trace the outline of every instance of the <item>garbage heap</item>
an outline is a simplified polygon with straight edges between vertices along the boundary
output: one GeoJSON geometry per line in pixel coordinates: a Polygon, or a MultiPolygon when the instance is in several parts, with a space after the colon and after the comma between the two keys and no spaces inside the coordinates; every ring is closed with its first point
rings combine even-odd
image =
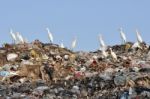
{"type": "Polygon", "coordinates": [[[81,51],[77,52],[74,52],[66,48],[62,48],[55,44],[45,44],[39,41],[40,40],[35,40],[34,42],[26,44],[4,44],[2,48],[0,48],[0,97],[6,99],[150,99],[150,55],[149,51],[150,49],[148,45],[144,43],[140,43],[140,47],[132,48],[133,43],[129,42],[123,45],[108,46],[106,52],[109,52],[107,57],[104,56],[102,51],[98,50],[94,52],[85,52],[81,51]],[[117,56],[117,60],[113,58],[110,53],[110,47],[117,56]]]}

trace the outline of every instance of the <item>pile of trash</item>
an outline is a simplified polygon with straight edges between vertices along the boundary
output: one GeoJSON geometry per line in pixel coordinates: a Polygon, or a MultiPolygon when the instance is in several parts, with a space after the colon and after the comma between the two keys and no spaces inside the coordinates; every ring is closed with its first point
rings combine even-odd
{"type": "Polygon", "coordinates": [[[39,41],[40,40],[36,40],[32,43],[16,44],[4,44],[2,48],[0,48],[0,98],[9,99],[150,99],[150,51],[149,53],[150,48],[147,44],[143,43],[140,44],[140,47],[133,48],[133,43],[129,42],[123,45],[108,46],[106,52],[99,50],[92,52],[85,52],[81,51],[77,52],[72,51],[66,48],[62,48],[55,44],[45,44],[39,41]]]}

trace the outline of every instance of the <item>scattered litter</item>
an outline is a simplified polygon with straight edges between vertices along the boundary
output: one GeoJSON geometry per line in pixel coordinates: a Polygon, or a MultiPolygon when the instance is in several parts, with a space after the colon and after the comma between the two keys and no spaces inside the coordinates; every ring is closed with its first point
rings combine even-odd
{"type": "MultiPolygon", "coordinates": [[[[148,47],[144,46],[143,47],[144,43],[139,42],[135,43],[128,42],[124,39],[123,45],[107,46],[103,43],[102,38],[100,38],[101,45],[102,49],[94,52],[84,52],[82,51],[78,52],[74,52],[64,47],[54,44],[52,38],[50,39],[51,43],[47,44],[40,42],[38,39],[31,43],[19,43],[14,45],[9,44],[5,44],[4,48],[0,48],[0,80],[0,98],[9,99],[13,98],[34,99],[106,99],[112,97],[112,99],[148,99],[150,98],[150,63],[149,61],[150,57],[150,53],[148,47]]],[[[76,47],[76,37],[72,44],[72,50],[76,47]]]]}

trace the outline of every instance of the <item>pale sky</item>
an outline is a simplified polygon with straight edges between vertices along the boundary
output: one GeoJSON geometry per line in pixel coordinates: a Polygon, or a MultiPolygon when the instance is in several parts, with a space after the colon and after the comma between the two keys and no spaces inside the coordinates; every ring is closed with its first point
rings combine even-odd
{"type": "Polygon", "coordinates": [[[135,29],[139,29],[144,40],[148,43],[150,42],[149,36],[150,32],[150,0],[1,0],[0,3],[0,44],[6,43],[11,43],[12,41],[9,32],[11,27],[14,32],[19,32],[26,38],[30,41],[37,39],[41,40],[43,42],[49,42],[46,29],[48,27],[53,34],[54,38],[54,43],[59,44],[63,42],[65,46],[70,47],[71,45],[71,41],[77,36],[77,46],[74,50],[80,50],[91,51],[99,49],[98,34],[102,34],[106,44],[109,45],[120,44],[121,40],[120,35],[118,31],[118,28],[122,27],[127,37],[127,41],[136,41],[135,29]]]}

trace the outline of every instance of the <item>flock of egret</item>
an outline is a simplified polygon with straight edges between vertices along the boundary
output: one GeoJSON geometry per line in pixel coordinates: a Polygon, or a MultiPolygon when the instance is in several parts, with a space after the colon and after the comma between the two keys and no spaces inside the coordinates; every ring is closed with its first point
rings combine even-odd
{"type": "MultiPolygon", "coordinates": [[[[16,44],[21,43],[26,43],[27,41],[27,40],[23,38],[23,37],[19,32],[15,33],[14,33],[12,29],[10,29],[10,33],[14,43],[16,44]]],[[[104,57],[107,57],[108,55],[108,53],[106,51],[107,47],[105,43],[101,34],[99,34],[99,36],[100,50],[101,50],[104,57]]],[[[132,47],[132,48],[139,47],[140,47],[140,43],[144,42],[143,41],[141,36],[139,32],[137,31],[139,30],[136,30],[137,42],[134,43],[132,47]]],[[[124,44],[128,41],[127,40],[125,33],[124,33],[122,28],[119,29],[119,30],[123,44],[124,44]]],[[[46,28],[48,35],[48,36],[50,43],[53,43],[54,39],[52,34],[49,29],[50,28],[46,28]]],[[[77,38],[75,37],[72,42],[71,45],[71,49],[73,50],[76,46],[77,42],[77,38]]],[[[110,50],[110,54],[114,57],[115,61],[117,58],[115,54],[112,50],[111,48],[110,50]]],[[[63,42],[61,42],[60,47],[63,48],[64,48],[64,46],[63,42]]]]}
{"type": "Polygon", "coordinates": [[[20,33],[18,31],[15,35],[12,30],[11,28],[10,33],[14,43],[22,43],[26,42],[26,41],[20,33]]]}
{"type": "MultiPolygon", "coordinates": [[[[23,36],[19,33],[20,32],[14,33],[12,29],[10,29],[10,34],[13,40],[13,43],[16,44],[20,44],[27,43],[27,40],[23,38],[23,36]]],[[[52,34],[49,29],[50,28],[46,28],[48,34],[48,38],[51,44],[52,42],[53,44],[54,39],[52,34]]],[[[71,47],[72,51],[76,46],[77,42],[77,40],[76,36],[72,42],[71,47]]],[[[60,46],[61,48],[65,48],[63,42],[61,42],[60,46]]]]}
{"type": "MultiPolygon", "coordinates": [[[[108,56],[108,52],[106,52],[107,47],[103,39],[101,34],[99,35],[100,49],[102,52],[103,57],[106,58],[108,56]]],[[[140,43],[144,42],[143,41],[141,36],[138,30],[136,30],[137,42],[134,43],[132,47],[133,48],[138,48],[136,47],[141,48],[140,45],[140,43]]],[[[128,41],[127,40],[125,33],[124,33],[122,28],[119,29],[119,30],[123,44],[124,44],[128,41]]],[[[116,56],[115,52],[113,52],[111,48],[109,48],[110,54],[114,60],[117,60],[117,54],[116,56]]]]}

